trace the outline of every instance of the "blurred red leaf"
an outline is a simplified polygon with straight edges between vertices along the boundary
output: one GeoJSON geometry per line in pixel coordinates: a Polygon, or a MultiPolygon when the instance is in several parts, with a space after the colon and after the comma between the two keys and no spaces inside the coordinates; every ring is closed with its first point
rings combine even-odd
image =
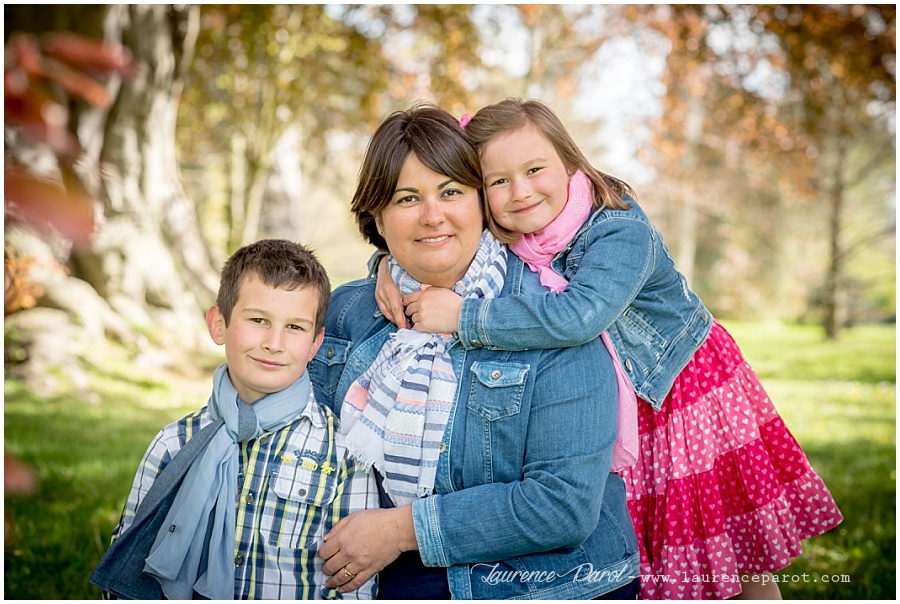
{"type": "MultiPolygon", "coordinates": [[[[90,103],[102,107],[108,106],[111,100],[106,90],[93,76],[111,74],[129,77],[135,73],[135,65],[127,48],[68,33],[61,32],[43,35],[40,39],[30,34],[15,33],[8,42],[5,62],[7,71],[13,68],[21,69],[32,83],[44,81],[58,85],[68,93],[83,98],[90,103]]],[[[7,90],[7,94],[14,94],[22,90],[7,90]]]]}
{"type": "Polygon", "coordinates": [[[59,186],[36,177],[23,169],[6,166],[4,173],[4,192],[7,212],[6,221],[14,223],[20,220],[36,228],[46,230],[49,225],[59,234],[70,240],[77,246],[86,245],[94,229],[94,216],[90,198],[84,195],[66,192],[59,186]]]}
{"type": "Polygon", "coordinates": [[[5,493],[29,494],[35,491],[38,485],[37,479],[33,472],[7,451],[4,451],[4,487],[5,493]]]}
{"type": "MultiPolygon", "coordinates": [[[[18,128],[29,137],[43,142],[49,145],[55,154],[68,158],[73,158],[81,151],[76,137],[67,129],[68,111],[45,91],[32,87],[26,87],[22,93],[8,94],[11,86],[7,84],[5,88],[4,105],[4,119],[18,128]]],[[[5,72],[5,81],[13,80],[12,87],[16,87],[19,71],[5,72]]]]}
{"type": "Polygon", "coordinates": [[[43,76],[59,85],[69,94],[80,97],[96,107],[107,108],[113,100],[106,89],[94,79],[71,68],[61,61],[44,57],[41,63],[43,76]]]}
{"type": "MultiPolygon", "coordinates": [[[[59,96],[60,92],[80,98],[97,107],[108,107],[113,100],[106,88],[96,77],[111,74],[128,77],[134,74],[135,68],[131,53],[124,47],[64,32],[46,34],[39,38],[31,34],[17,33],[9,37],[4,54],[4,121],[27,136],[47,144],[62,162],[70,164],[81,150],[76,137],[68,128],[69,113],[59,96]]],[[[23,166],[7,164],[4,171],[4,198],[7,222],[21,221],[41,230],[51,227],[55,233],[69,239],[77,246],[86,245],[95,227],[91,199],[85,195],[68,191],[31,173],[23,166]]]]}
{"type": "Polygon", "coordinates": [[[135,66],[130,51],[125,47],[89,39],[74,34],[63,32],[45,34],[41,39],[41,44],[47,53],[76,67],[98,73],[115,73],[124,77],[132,77],[135,72],[135,66]]]}

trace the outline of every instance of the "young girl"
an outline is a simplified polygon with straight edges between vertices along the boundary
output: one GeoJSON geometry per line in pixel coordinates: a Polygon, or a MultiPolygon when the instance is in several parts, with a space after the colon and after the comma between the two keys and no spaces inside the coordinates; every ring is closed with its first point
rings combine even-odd
{"type": "Polygon", "coordinates": [[[630,186],[591,167],[555,114],[540,102],[509,100],[485,107],[462,125],[480,153],[491,230],[533,269],[550,291],[540,296],[463,300],[448,289],[432,288],[401,298],[391,280],[379,275],[379,306],[388,318],[406,328],[405,311],[418,331],[457,332],[463,347],[508,350],[575,346],[606,333],[637,396],[638,453],[636,463],[619,471],[627,486],[629,508],[641,548],[643,598],[780,598],[780,593],[771,573],[787,566],[801,551],[801,541],[837,526],[843,518],[830,493],[783,422],[734,341],[690,289],[675,267],[661,236],[635,201],[630,186]]]}

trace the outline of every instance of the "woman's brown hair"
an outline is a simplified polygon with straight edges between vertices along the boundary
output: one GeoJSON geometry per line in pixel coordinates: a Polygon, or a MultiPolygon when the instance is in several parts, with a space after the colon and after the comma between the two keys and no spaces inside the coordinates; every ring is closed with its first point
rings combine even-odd
{"type": "Polygon", "coordinates": [[[487,213],[482,194],[482,179],[477,153],[467,139],[457,119],[442,109],[428,104],[420,104],[407,110],[393,113],[379,126],[369,143],[359,176],[357,188],[351,201],[351,211],[355,216],[359,230],[365,239],[380,249],[387,250],[387,244],[377,230],[376,218],[389,204],[394,194],[400,173],[407,158],[412,154],[425,166],[436,173],[448,176],[458,183],[478,189],[484,221],[487,213]]]}

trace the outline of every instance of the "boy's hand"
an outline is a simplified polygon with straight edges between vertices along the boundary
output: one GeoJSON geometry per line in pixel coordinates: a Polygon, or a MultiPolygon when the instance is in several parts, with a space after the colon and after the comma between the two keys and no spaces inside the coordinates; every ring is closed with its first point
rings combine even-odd
{"type": "Polygon", "coordinates": [[[418,549],[410,505],[396,508],[363,510],[355,512],[340,520],[324,538],[325,543],[318,552],[325,561],[323,572],[330,576],[325,585],[330,588],[339,588],[343,594],[360,588],[369,578],[392,562],[404,551],[418,549]]]}
{"type": "Polygon", "coordinates": [[[384,255],[379,264],[375,294],[376,301],[380,310],[387,319],[395,324],[402,329],[410,328],[404,311],[400,292],[393,280],[390,273],[388,257],[384,255]]]}
{"type": "Polygon", "coordinates": [[[445,333],[457,333],[459,318],[463,298],[448,288],[431,287],[425,290],[413,292],[403,298],[403,303],[406,307],[406,312],[412,319],[415,330],[422,332],[445,333]]]}

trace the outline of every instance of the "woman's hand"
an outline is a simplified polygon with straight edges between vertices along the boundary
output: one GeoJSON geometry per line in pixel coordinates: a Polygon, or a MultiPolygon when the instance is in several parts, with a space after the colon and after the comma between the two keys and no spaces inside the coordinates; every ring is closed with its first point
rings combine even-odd
{"type": "Polygon", "coordinates": [[[384,256],[380,261],[379,264],[375,294],[376,301],[380,310],[387,319],[396,324],[400,329],[409,328],[409,324],[405,315],[400,292],[393,280],[390,274],[388,257],[384,256]]]}
{"type": "Polygon", "coordinates": [[[406,307],[406,312],[413,321],[414,329],[421,332],[444,333],[457,333],[459,318],[463,298],[448,288],[431,287],[427,289],[413,292],[403,298],[403,303],[406,307]]]}
{"type": "Polygon", "coordinates": [[[411,505],[397,508],[364,510],[353,513],[339,521],[324,538],[325,543],[318,553],[325,561],[323,571],[331,577],[326,583],[326,587],[339,589],[344,593],[359,589],[367,580],[394,560],[404,551],[418,550],[416,539],[411,505]]]}

